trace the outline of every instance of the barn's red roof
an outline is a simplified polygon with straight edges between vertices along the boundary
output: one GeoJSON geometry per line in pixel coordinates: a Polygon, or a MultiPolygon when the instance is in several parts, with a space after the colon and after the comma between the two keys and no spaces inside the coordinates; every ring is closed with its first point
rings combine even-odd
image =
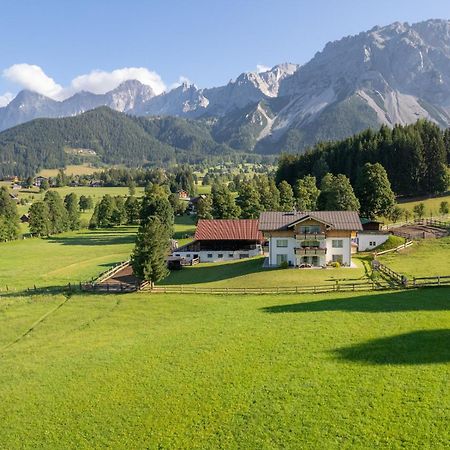
{"type": "Polygon", "coordinates": [[[258,230],[259,224],[257,219],[222,219],[212,220],[200,219],[197,225],[196,231],[194,239],[197,240],[247,240],[262,241],[264,238],[262,232],[258,230]]]}

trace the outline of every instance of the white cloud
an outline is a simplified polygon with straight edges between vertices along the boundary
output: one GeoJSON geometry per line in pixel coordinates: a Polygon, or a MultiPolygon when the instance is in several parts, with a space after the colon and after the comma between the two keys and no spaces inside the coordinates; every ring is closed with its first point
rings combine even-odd
{"type": "Polygon", "coordinates": [[[188,78],[184,76],[180,76],[178,79],[178,81],[173,83],[169,86],[169,90],[175,89],[176,88],[180,86],[184,83],[188,84],[189,86],[191,83],[192,82],[188,78]]]}
{"type": "Polygon", "coordinates": [[[25,64],[15,64],[3,71],[3,76],[10,81],[21,86],[23,88],[34,91],[52,98],[56,98],[62,92],[62,87],[44,73],[41,67],[23,63],[25,64]]]}
{"type": "Polygon", "coordinates": [[[165,91],[166,87],[160,76],[156,72],[143,68],[131,67],[127,68],[117,69],[110,72],[95,70],[88,74],[80,75],[73,79],[70,86],[66,91],[78,92],[83,90],[99,94],[105,93],[115,88],[124,81],[131,80],[136,80],[152,88],[156,95],[160,94],[165,91]]]}
{"type": "Polygon", "coordinates": [[[8,92],[4,93],[6,94],[0,95],[0,107],[3,107],[10,103],[10,102],[14,97],[14,95],[12,93],[8,92]]]}
{"type": "Polygon", "coordinates": [[[260,73],[265,72],[271,69],[271,67],[262,64],[258,64],[257,63],[256,68],[257,73],[260,73]]]}
{"type": "Polygon", "coordinates": [[[98,94],[103,94],[115,88],[124,81],[131,80],[137,80],[146,85],[150,86],[157,95],[166,90],[166,86],[160,76],[155,72],[143,67],[133,67],[117,69],[110,72],[97,70],[75,77],[67,87],[63,87],[57,83],[50,77],[45,74],[40,66],[25,64],[16,64],[8,68],[3,71],[3,77],[25,89],[31,90],[47,96],[56,100],[62,100],[82,90],[92,92],[98,94]]]}

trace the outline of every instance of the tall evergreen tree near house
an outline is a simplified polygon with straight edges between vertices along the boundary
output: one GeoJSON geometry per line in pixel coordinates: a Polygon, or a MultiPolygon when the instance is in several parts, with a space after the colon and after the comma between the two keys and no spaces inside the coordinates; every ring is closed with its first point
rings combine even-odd
{"type": "Polygon", "coordinates": [[[0,189],[0,241],[7,241],[17,239],[19,232],[19,218],[17,210],[17,206],[15,202],[11,197],[8,190],[4,185],[0,189]]]}
{"type": "Polygon", "coordinates": [[[293,190],[291,186],[287,181],[283,180],[278,186],[278,188],[280,195],[280,211],[292,211],[295,206],[295,200],[293,190]]]}
{"type": "Polygon", "coordinates": [[[94,215],[97,216],[97,226],[100,228],[108,228],[114,226],[113,216],[115,208],[115,203],[114,199],[110,194],[106,194],[98,204],[96,208],[96,212],[94,209],[94,215]]]}
{"type": "Polygon", "coordinates": [[[322,180],[321,185],[321,191],[318,202],[320,210],[341,211],[358,211],[360,207],[359,202],[350,183],[350,180],[345,175],[341,174],[334,176],[331,174],[326,174],[322,180]]]}
{"type": "Polygon", "coordinates": [[[356,194],[360,204],[360,212],[362,216],[370,219],[374,219],[378,216],[388,216],[395,204],[395,196],[392,190],[386,171],[382,165],[378,163],[372,164],[366,163],[361,170],[357,179],[356,188],[356,194]]]}
{"type": "Polygon", "coordinates": [[[266,175],[258,175],[254,177],[255,186],[260,198],[259,202],[263,211],[275,211],[279,209],[280,194],[273,178],[270,178],[266,175]]]}
{"type": "Polygon", "coordinates": [[[70,230],[75,230],[79,229],[80,225],[80,219],[78,199],[75,193],[71,193],[66,195],[64,199],[64,205],[67,211],[68,222],[68,226],[70,230]]]}
{"type": "Polygon", "coordinates": [[[168,191],[164,188],[154,183],[146,192],[142,200],[142,204],[140,214],[140,218],[141,224],[143,224],[152,217],[158,217],[165,226],[170,236],[173,234],[174,212],[172,207],[168,199],[168,191]]]}
{"type": "Polygon", "coordinates": [[[47,191],[44,197],[44,202],[47,204],[49,212],[49,235],[56,234],[69,230],[68,216],[67,211],[64,205],[63,201],[57,191],[47,191]]]}
{"type": "Polygon", "coordinates": [[[153,284],[165,278],[169,273],[167,268],[166,257],[169,251],[169,237],[167,231],[166,225],[161,221],[159,217],[151,216],[141,225],[137,234],[135,247],[131,256],[131,263],[135,275],[139,278],[143,280],[149,281],[153,284]]]}
{"type": "Polygon", "coordinates": [[[213,219],[212,211],[213,209],[212,199],[211,195],[207,195],[205,196],[200,198],[197,203],[197,219],[213,219]]]}
{"type": "Polygon", "coordinates": [[[43,236],[48,236],[50,233],[50,218],[49,209],[47,203],[43,201],[37,201],[30,206],[29,213],[29,230],[32,235],[43,236]]]}
{"type": "Polygon", "coordinates": [[[240,208],[236,204],[235,200],[233,196],[226,185],[222,183],[220,183],[213,186],[211,193],[212,197],[213,210],[213,214],[214,218],[219,219],[234,219],[239,218],[240,214],[240,208]]]}
{"type": "Polygon", "coordinates": [[[260,200],[260,195],[258,191],[254,181],[245,181],[240,184],[238,194],[236,201],[237,206],[241,209],[241,218],[246,219],[254,219],[259,217],[262,207],[260,200]]]}
{"type": "Polygon", "coordinates": [[[316,178],[308,175],[298,180],[295,186],[296,204],[298,211],[313,211],[317,209],[317,204],[320,192],[316,185],[316,178]]]}

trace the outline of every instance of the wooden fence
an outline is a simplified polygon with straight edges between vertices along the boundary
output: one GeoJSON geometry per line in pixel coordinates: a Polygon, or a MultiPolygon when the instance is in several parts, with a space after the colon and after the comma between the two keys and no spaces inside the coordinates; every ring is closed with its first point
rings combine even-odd
{"type": "Polygon", "coordinates": [[[393,252],[395,252],[408,248],[412,246],[414,242],[410,240],[401,245],[396,247],[396,248],[386,250],[379,252],[374,252],[374,258],[376,258],[379,256],[393,252]]]}
{"type": "Polygon", "coordinates": [[[446,286],[450,285],[450,275],[441,276],[437,275],[439,276],[425,277],[414,277],[413,280],[412,286],[415,287],[438,286],[446,286]]]}
{"type": "Polygon", "coordinates": [[[129,260],[122,262],[103,272],[95,279],[91,281],[99,284],[115,275],[116,273],[129,266],[130,262],[130,260],[129,260]]]}
{"type": "Polygon", "coordinates": [[[387,266],[381,263],[377,260],[373,260],[375,261],[372,261],[372,267],[373,269],[378,271],[387,277],[391,280],[396,284],[403,286],[407,285],[408,281],[407,277],[401,274],[394,271],[387,266]]]}
{"type": "Polygon", "coordinates": [[[220,287],[207,287],[199,286],[177,285],[154,286],[153,288],[143,289],[143,292],[158,293],[196,294],[224,294],[228,295],[237,294],[302,294],[307,293],[311,294],[333,292],[346,292],[367,291],[393,289],[393,287],[387,283],[371,282],[359,282],[355,283],[338,283],[326,285],[306,286],[272,287],[253,287],[242,288],[220,287]]]}

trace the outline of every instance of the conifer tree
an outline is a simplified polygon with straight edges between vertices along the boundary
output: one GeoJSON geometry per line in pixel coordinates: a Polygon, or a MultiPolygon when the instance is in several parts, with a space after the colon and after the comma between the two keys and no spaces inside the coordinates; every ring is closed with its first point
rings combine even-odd
{"type": "Polygon", "coordinates": [[[197,203],[197,219],[213,219],[212,210],[213,208],[212,199],[211,195],[207,195],[205,196],[200,198],[197,203]]]}
{"type": "Polygon", "coordinates": [[[127,224],[136,224],[139,222],[140,210],[140,203],[139,201],[136,197],[132,196],[128,196],[125,202],[125,208],[127,219],[127,224]]]}
{"type": "Polygon", "coordinates": [[[308,175],[298,180],[295,186],[296,202],[297,209],[300,211],[313,211],[317,209],[317,204],[320,192],[316,185],[316,178],[308,175]]]}
{"type": "Polygon", "coordinates": [[[70,230],[75,230],[79,229],[80,225],[80,220],[79,207],[78,200],[76,194],[72,192],[72,193],[66,195],[64,199],[64,205],[67,211],[68,221],[68,226],[70,230]]]}
{"type": "Polygon", "coordinates": [[[292,211],[295,206],[295,200],[293,190],[291,186],[287,181],[283,180],[278,186],[279,191],[280,195],[280,211],[292,211]]]}
{"type": "Polygon", "coordinates": [[[151,216],[140,226],[137,236],[134,250],[131,256],[131,262],[134,273],[140,279],[149,281],[153,284],[165,278],[169,272],[167,268],[166,258],[169,251],[169,240],[166,225],[161,221],[159,217],[151,216]]]}
{"type": "Polygon", "coordinates": [[[50,218],[49,209],[47,203],[43,201],[37,201],[30,206],[29,213],[29,229],[31,234],[39,236],[48,236],[50,233],[50,218]]]}
{"type": "Polygon", "coordinates": [[[238,194],[236,201],[237,206],[241,209],[241,218],[246,219],[254,219],[259,217],[262,207],[260,200],[260,195],[258,191],[254,181],[245,181],[240,184],[238,194]]]}
{"type": "Polygon", "coordinates": [[[69,227],[67,210],[65,209],[63,201],[60,196],[56,191],[47,191],[44,198],[44,202],[47,204],[49,213],[49,235],[57,234],[68,230],[69,227]]]}
{"type": "Polygon", "coordinates": [[[239,218],[240,214],[240,208],[237,206],[233,196],[226,185],[222,183],[220,183],[213,186],[211,194],[212,196],[213,210],[213,214],[214,218],[219,219],[234,219],[239,218]]]}
{"type": "Polygon", "coordinates": [[[17,206],[15,202],[11,197],[8,190],[5,186],[2,186],[0,190],[0,240],[5,241],[13,240],[17,238],[19,234],[19,219],[17,210],[17,206]]]}

